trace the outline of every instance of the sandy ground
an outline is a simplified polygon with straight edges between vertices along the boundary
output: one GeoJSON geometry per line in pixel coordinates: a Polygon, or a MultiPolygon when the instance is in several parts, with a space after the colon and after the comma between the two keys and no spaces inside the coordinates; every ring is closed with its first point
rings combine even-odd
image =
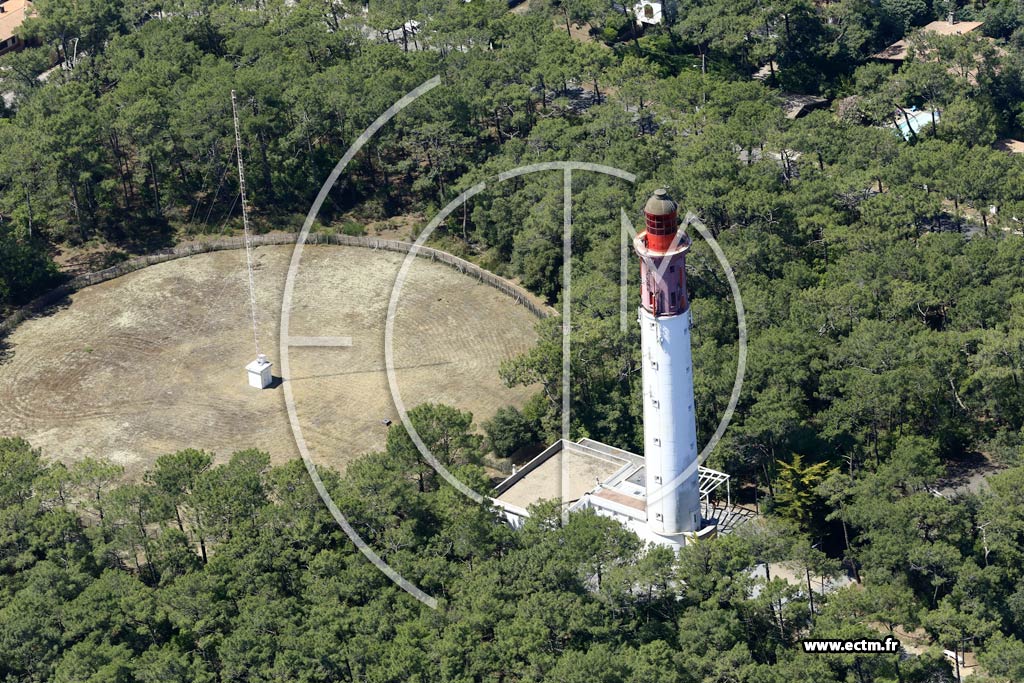
{"type": "MultiPolygon", "coordinates": [[[[267,450],[278,463],[297,456],[286,414],[282,388],[259,391],[247,386],[244,367],[254,356],[243,251],[218,252],[160,264],[75,293],[67,306],[22,324],[8,339],[10,355],[0,366],[0,435],[23,435],[49,457],[69,462],[87,456],[112,458],[137,475],[155,457],[187,446],[212,450],[222,458],[239,448],[256,447],[267,450]]],[[[383,366],[384,325],[391,286],[404,255],[349,247],[307,246],[296,283],[291,326],[292,335],[353,337],[351,348],[291,348],[291,376],[301,425],[316,462],[340,468],[362,453],[383,448],[387,431],[381,420],[398,421],[383,366]]],[[[504,405],[521,405],[533,389],[506,389],[496,373],[501,360],[527,350],[535,341],[533,315],[505,295],[445,266],[417,258],[404,288],[395,324],[395,359],[400,390],[407,409],[425,401],[442,402],[472,411],[478,424],[504,405]]],[[[278,360],[278,320],[291,246],[257,248],[255,253],[261,345],[272,361],[278,360]]]]}

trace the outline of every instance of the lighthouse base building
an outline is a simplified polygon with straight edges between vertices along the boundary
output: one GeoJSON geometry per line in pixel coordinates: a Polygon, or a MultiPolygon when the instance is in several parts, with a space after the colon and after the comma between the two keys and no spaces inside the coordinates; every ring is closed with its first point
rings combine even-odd
{"type": "Polygon", "coordinates": [[[664,190],[657,190],[644,206],[645,229],[636,236],[633,246],[640,265],[640,303],[637,320],[641,331],[644,452],[643,457],[587,438],[576,442],[560,440],[497,486],[493,500],[514,527],[528,516],[527,506],[542,499],[560,499],[570,511],[588,509],[620,521],[646,541],[678,548],[695,539],[712,537],[753,515],[732,505],[728,474],[699,466],[690,335],[692,322],[686,285],[685,259],[692,243],[680,228],[677,206],[664,190]],[[711,496],[725,484],[725,505],[721,504],[720,495],[711,496]]]}
{"type": "Polygon", "coordinates": [[[642,540],[659,545],[680,547],[695,539],[705,539],[726,533],[755,516],[752,511],[732,505],[728,474],[699,466],[698,485],[701,518],[698,530],[674,535],[661,534],[653,530],[648,519],[645,457],[590,439],[582,439],[577,442],[560,440],[535,457],[496,487],[491,499],[510,526],[518,529],[529,516],[528,507],[542,500],[561,499],[570,512],[589,509],[600,515],[615,519],[637,534],[642,540]]]}

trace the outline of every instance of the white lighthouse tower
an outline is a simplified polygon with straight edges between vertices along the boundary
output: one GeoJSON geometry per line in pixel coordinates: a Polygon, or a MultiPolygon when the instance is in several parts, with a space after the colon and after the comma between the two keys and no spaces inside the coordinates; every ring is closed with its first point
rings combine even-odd
{"type": "Polygon", "coordinates": [[[634,248],[640,258],[641,276],[641,301],[639,321],[641,327],[646,511],[649,530],[672,543],[684,544],[684,537],[699,531],[702,526],[690,333],[691,317],[686,289],[685,257],[691,245],[690,237],[680,230],[676,204],[664,190],[657,190],[644,206],[645,228],[634,240],[634,248]]]}
{"type": "Polygon", "coordinates": [[[646,542],[677,549],[694,540],[709,539],[732,530],[753,517],[753,513],[732,505],[728,474],[698,465],[691,345],[691,315],[686,285],[685,258],[692,244],[689,237],[680,227],[676,204],[664,190],[657,190],[644,206],[645,227],[634,240],[634,249],[640,258],[641,298],[638,321],[641,327],[644,446],[643,456],[586,437],[576,441],[558,440],[497,486],[492,500],[512,527],[519,528],[530,515],[529,506],[544,499],[560,499],[570,513],[587,509],[620,522],[646,542]],[[710,496],[725,484],[725,503],[710,496]]]}

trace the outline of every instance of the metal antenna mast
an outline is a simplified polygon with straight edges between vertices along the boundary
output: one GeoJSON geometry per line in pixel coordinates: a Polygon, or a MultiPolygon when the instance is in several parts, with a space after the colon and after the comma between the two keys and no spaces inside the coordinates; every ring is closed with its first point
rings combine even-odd
{"type": "Polygon", "coordinates": [[[257,356],[261,355],[257,331],[257,311],[252,254],[252,244],[246,193],[244,166],[241,143],[240,129],[235,90],[231,90],[232,109],[236,146],[240,193],[243,217],[243,227],[248,277],[249,294],[254,341],[256,348],[257,356]]]}

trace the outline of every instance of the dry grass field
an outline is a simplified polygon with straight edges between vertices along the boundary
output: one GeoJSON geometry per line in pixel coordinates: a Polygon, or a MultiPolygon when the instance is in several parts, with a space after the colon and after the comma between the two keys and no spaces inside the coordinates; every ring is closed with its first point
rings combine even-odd
{"type": "MultiPolygon", "coordinates": [[[[87,456],[111,458],[136,475],[158,455],[187,447],[208,449],[223,457],[240,448],[257,447],[269,451],[275,463],[297,456],[280,387],[261,391],[247,387],[244,367],[254,356],[246,287],[244,251],[216,252],[156,265],[73,294],[67,306],[21,324],[9,337],[10,355],[0,366],[0,435],[23,435],[51,458],[70,461],[87,456]]],[[[291,335],[353,337],[351,348],[291,348],[293,386],[302,429],[316,461],[340,468],[359,454],[384,447],[387,429],[380,421],[397,418],[383,366],[384,323],[391,287],[404,255],[353,247],[307,246],[296,285],[291,324],[291,335]]],[[[440,264],[417,258],[405,285],[396,319],[395,356],[399,384],[407,409],[425,401],[442,402],[472,411],[478,424],[504,405],[521,405],[533,389],[507,389],[496,374],[500,361],[526,350],[535,342],[535,317],[504,294],[440,264]]],[[[291,246],[257,248],[255,253],[262,347],[274,362],[278,359],[278,318],[291,246]]]]}

